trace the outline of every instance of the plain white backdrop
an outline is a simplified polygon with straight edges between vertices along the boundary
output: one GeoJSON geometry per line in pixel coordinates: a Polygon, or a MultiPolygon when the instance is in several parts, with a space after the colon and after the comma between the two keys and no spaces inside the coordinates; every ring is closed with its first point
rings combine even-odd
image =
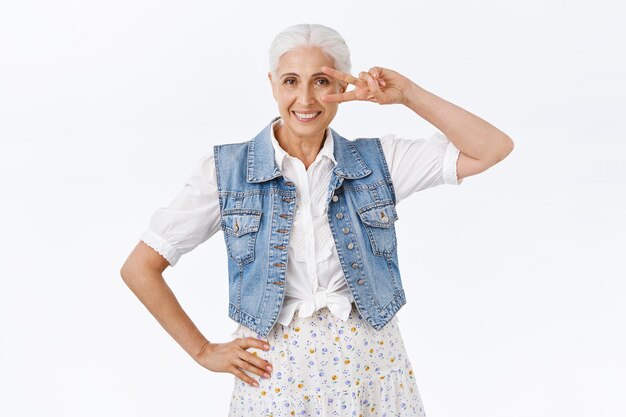
{"type": "MultiPolygon", "coordinates": [[[[513,153],[498,165],[455,186],[444,185],[415,194],[398,206],[399,259],[409,303],[399,312],[400,325],[429,417],[620,417],[626,415],[626,291],[624,259],[626,223],[625,135],[625,4],[617,1],[356,1],[272,2],[7,0],[0,5],[0,257],[0,416],[87,416],[226,416],[234,375],[213,373],[199,366],[171,339],[122,281],[118,272],[156,208],[164,206],[178,193],[196,161],[218,143],[248,140],[278,114],[267,79],[267,50],[276,32],[296,23],[322,23],[338,29],[352,50],[353,74],[376,65],[395,69],[426,89],[493,123],[516,141],[513,153]]],[[[189,315],[210,341],[226,342],[237,324],[228,318],[226,253],[220,232],[163,274],[189,315]]],[[[405,107],[356,102],[342,104],[331,126],[348,138],[394,133],[409,138],[428,137],[437,129],[405,107]]]]}

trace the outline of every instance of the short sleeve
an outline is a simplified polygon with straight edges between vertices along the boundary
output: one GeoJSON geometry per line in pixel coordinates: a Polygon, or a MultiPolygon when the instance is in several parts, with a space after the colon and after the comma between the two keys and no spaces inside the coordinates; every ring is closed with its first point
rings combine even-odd
{"type": "Polygon", "coordinates": [[[158,208],[152,215],[147,229],[140,235],[140,239],[160,254],[174,267],[182,255],[192,250],[220,230],[220,213],[213,151],[197,161],[196,165],[184,184],[183,188],[167,207],[158,208]]]}
{"type": "Polygon", "coordinates": [[[392,134],[384,136],[380,138],[382,148],[388,165],[396,196],[396,203],[416,192],[443,184],[461,185],[463,179],[457,179],[456,165],[460,152],[450,140],[442,132],[435,132],[429,139],[407,139],[399,138],[392,134]]]}

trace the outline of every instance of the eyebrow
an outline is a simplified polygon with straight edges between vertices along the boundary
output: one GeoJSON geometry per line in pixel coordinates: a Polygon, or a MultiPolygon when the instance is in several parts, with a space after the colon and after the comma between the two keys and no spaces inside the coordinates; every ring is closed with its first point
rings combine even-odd
{"type": "MultiPolygon", "coordinates": [[[[300,76],[296,73],[292,73],[294,72],[290,73],[286,73],[280,76],[282,77],[279,78],[283,78],[287,76],[294,76],[298,77],[300,76]]],[[[313,73],[312,77],[321,76],[326,76],[328,75],[322,72],[319,72],[314,74],[313,73]]]]}

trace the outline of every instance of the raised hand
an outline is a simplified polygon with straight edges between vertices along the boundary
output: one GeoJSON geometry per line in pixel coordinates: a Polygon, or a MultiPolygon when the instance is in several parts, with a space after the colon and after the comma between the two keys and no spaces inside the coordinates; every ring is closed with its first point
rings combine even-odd
{"type": "Polygon", "coordinates": [[[374,102],[380,104],[406,104],[407,92],[412,83],[409,79],[392,70],[380,67],[373,67],[367,72],[360,72],[359,79],[353,76],[329,67],[323,66],[321,69],[324,73],[344,83],[352,84],[355,88],[350,91],[336,94],[330,94],[320,97],[323,102],[334,102],[338,103],[343,102],[357,100],[374,102]]]}
{"type": "Polygon", "coordinates": [[[254,386],[258,386],[257,381],[249,376],[245,371],[258,375],[265,378],[270,378],[271,364],[266,360],[247,350],[249,348],[254,348],[265,351],[266,342],[250,337],[238,338],[226,343],[207,343],[196,361],[206,368],[215,372],[225,372],[232,373],[243,381],[254,386]]]}

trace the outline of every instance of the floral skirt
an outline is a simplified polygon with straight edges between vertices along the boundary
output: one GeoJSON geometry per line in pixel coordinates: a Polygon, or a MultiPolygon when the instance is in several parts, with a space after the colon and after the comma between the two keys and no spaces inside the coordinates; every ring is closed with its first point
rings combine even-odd
{"type": "Polygon", "coordinates": [[[362,317],[353,302],[350,316],[345,322],[335,316],[325,307],[315,312],[313,316],[301,318],[296,314],[288,327],[277,322],[265,339],[249,329],[240,325],[233,337],[253,337],[268,341],[271,347],[269,351],[253,348],[247,349],[252,353],[269,361],[273,366],[273,372],[268,380],[246,370],[246,373],[259,382],[259,387],[253,387],[236,377],[231,399],[229,417],[336,416],[353,416],[357,417],[376,416],[426,416],[412,368],[399,330],[397,315],[379,331],[372,328],[362,317]]]}

